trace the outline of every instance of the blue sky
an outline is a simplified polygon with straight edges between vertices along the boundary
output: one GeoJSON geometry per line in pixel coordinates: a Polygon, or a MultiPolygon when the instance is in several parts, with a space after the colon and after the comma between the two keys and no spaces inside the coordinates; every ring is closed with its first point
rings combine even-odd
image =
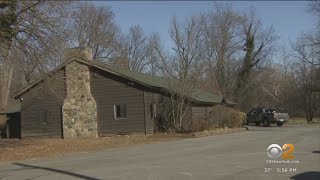
{"type": "MultiPolygon", "coordinates": [[[[213,2],[205,1],[127,1],[100,1],[94,3],[100,6],[103,5],[107,5],[111,6],[115,14],[116,21],[121,28],[123,32],[127,32],[130,27],[134,25],[141,25],[146,33],[157,32],[159,33],[163,42],[169,45],[170,40],[169,33],[170,21],[175,14],[179,20],[210,10],[213,6],[213,2]]],[[[307,13],[306,12],[308,2],[304,1],[235,1],[231,3],[236,10],[245,10],[251,7],[255,7],[257,16],[261,19],[264,25],[268,26],[273,25],[277,34],[280,36],[279,45],[285,45],[289,43],[289,39],[294,40],[301,32],[310,30],[314,26],[315,21],[312,15],[307,13]]]]}

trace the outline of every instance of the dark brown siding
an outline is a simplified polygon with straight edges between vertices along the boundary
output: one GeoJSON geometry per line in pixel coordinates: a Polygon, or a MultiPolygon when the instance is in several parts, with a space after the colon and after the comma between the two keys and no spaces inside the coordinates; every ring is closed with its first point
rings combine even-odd
{"type": "Polygon", "coordinates": [[[147,92],[145,92],[146,102],[145,110],[146,116],[146,129],[147,133],[154,133],[155,129],[155,118],[153,118],[151,113],[152,111],[152,104],[156,104],[156,113],[159,113],[160,111],[160,107],[159,102],[160,104],[160,98],[163,96],[157,93],[147,92]]]}
{"type": "Polygon", "coordinates": [[[208,114],[207,111],[208,111],[207,109],[209,108],[205,107],[200,107],[194,106],[190,109],[192,109],[192,118],[193,120],[206,119],[208,114]]]}
{"type": "Polygon", "coordinates": [[[191,129],[192,125],[192,119],[193,117],[191,105],[189,105],[187,109],[186,108],[185,112],[186,110],[185,115],[182,121],[182,127],[187,130],[191,129]]]}
{"type": "Polygon", "coordinates": [[[145,133],[144,104],[144,97],[143,90],[133,85],[129,85],[129,82],[126,80],[115,76],[106,72],[104,72],[94,68],[91,68],[91,92],[97,104],[98,124],[98,133],[101,135],[105,134],[120,133],[145,133]],[[123,119],[115,120],[114,115],[114,105],[118,104],[126,104],[127,112],[127,118],[123,119]]]}
{"type": "Polygon", "coordinates": [[[65,96],[65,91],[64,70],[60,70],[50,78],[48,78],[43,82],[39,84],[35,87],[30,89],[30,91],[23,95],[22,94],[23,100],[21,104],[21,118],[22,138],[25,137],[35,136],[40,137],[55,137],[62,138],[61,130],[61,126],[62,118],[61,110],[65,96]],[[43,122],[41,119],[41,112],[47,112],[47,123],[43,122]]]}
{"type": "MultiPolygon", "coordinates": [[[[149,133],[153,133],[156,129],[155,125],[156,121],[151,116],[151,104],[155,103],[157,108],[157,113],[163,112],[160,110],[162,109],[164,105],[166,107],[171,106],[171,102],[170,97],[165,96],[159,93],[146,91],[144,92],[145,96],[145,102],[146,106],[145,106],[146,128],[146,132],[149,133]]],[[[205,121],[207,117],[213,106],[199,106],[194,104],[190,104],[186,110],[186,112],[184,117],[182,123],[183,128],[187,130],[197,129],[201,123],[201,122],[205,121]]]]}
{"type": "Polygon", "coordinates": [[[190,106],[185,119],[186,120],[185,127],[183,128],[192,130],[192,129],[196,130],[200,128],[204,122],[205,121],[207,120],[209,113],[212,109],[215,106],[204,106],[190,105],[190,106]]]}
{"type": "MultiPolygon", "coordinates": [[[[155,103],[157,108],[157,112],[158,116],[159,116],[163,115],[160,113],[167,113],[166,110],[170,110],[171,102],[171,101],[170,97],[157,93],[145,92],[146,96],[146,119],[147,129],[147,133],[151,133],[155,131],[157,128],[155,124],[157,119],[155,120],[151,118],[151,104],[155,103]]],[[[185,115],[182,121],[182,124],[183,128],[188,129],[190,126],[192,115],[191,107],[189,106],[186,110],[185,115]]]]}

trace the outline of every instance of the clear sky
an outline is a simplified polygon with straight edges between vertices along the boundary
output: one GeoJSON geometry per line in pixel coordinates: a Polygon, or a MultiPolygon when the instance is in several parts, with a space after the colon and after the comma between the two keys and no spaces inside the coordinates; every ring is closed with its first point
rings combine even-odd
{"type": "MultiPolygon", "coordinates": [[[[169,28],[172,17],[176,15],[179,20],[207,11],[213,7],[213,2],[205,1],[100,1],[94,3],[98,5],[107,5],[111,6],[115,14],[116,21],[121,28],[123,32],[127,32],[131,25],[141,25],[146,33],[157,32],[160,34],[162,40],[165,44],[170,45],[169,28]]],[[[310,30],[314,26],[315,21],[312,15],[307,13],[306,12],[308,2],[304,1],[235,1],[231,3],[236,10],[245,10],[251,7],[255,7],[257,16],[262,20],[263,24],[269,26],[272,24],[280,38],[279,44],[288,44],[289,40],[294,40],[301,32],[310,30]]]]}

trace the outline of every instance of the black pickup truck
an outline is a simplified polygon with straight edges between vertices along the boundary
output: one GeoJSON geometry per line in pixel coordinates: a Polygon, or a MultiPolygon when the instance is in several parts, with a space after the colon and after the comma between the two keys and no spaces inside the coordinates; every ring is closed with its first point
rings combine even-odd
{"type": "Polygon", "coordinates": [[[275,109],[262,107],[258,107],[253,109],[248,113],[247,112],[246,124],[253,123],[255,123],[258,127],[262,122],[263,126],[270,126],[270,124],[277,124],[277,126],[281,126],[288,121],[289,117],[288,113],[277,113],[275,109]]]}

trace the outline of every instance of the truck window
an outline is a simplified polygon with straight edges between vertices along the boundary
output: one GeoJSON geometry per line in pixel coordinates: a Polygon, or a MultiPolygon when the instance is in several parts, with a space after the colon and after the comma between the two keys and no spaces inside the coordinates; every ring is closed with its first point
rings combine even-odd
{"type": "Polygon", "coordinates": [[[275,109],[265,109],[266,112],[269,113],[275,112],[275,109]]]}
{"type": "Polygon", "coordinates": [[[262,113],[263,111],[263,109],[259,108],[258,110],[257,108],[257,113],[262,113]]]}

